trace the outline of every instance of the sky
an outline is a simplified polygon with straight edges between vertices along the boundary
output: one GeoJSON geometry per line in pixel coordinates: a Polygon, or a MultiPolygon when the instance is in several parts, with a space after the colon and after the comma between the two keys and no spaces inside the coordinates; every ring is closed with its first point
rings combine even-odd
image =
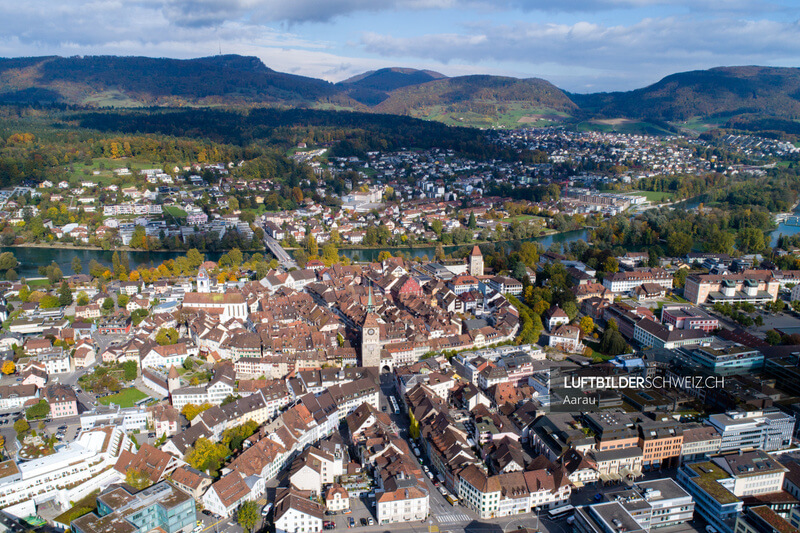
{"type": "Polygon", "coordinates": [[[564,90],[581,93],[633,89],[646,86],[674,72],[733,65],[800,66],[800,0],[166,0],[0,0],[0,57],[55,55],[126,55],[181,58],[204,57],[220,53],[257,56],[271,69],[337,82],[364,71],[396,66],[435,70],[449,76],[487,74],[546,79],[564,90]]]}

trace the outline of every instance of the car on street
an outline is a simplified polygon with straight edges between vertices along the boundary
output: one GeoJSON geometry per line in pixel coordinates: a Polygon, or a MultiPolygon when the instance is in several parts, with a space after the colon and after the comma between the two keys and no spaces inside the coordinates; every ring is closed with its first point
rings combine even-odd
{"type": "Polygon", "coordinates": [[[709,525],[708,524],[705,528],[706,532],[709,533],[717,533],[717,531],[713,526],[709,525]]]}
{"type": "Polygon", "coordinates": [[[370,516],[367,520],[368,525],[372,526],[373,524],[374,526],[374,519],[371,517],[370,516]]]}
{"type": "Polygon", "coordinates": [[[351,528],[355,527],[355,522],[353,518],[354,517],[348,517],[348,527],[351,528]]]}

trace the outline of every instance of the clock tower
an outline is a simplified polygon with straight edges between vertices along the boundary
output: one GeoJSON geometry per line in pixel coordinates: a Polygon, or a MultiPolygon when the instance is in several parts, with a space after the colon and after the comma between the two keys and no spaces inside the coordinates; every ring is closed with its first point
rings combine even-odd
{"type": "Polygon", "coordinates": [[[361,328],[361,365],[364,367],[380,367],[381,355],[382,346],[380,340],[380,324],[378,321],[378,316],[374,311],[372,300],[372,291],[370,286],[369,297],[366,316],[361,328]]]}

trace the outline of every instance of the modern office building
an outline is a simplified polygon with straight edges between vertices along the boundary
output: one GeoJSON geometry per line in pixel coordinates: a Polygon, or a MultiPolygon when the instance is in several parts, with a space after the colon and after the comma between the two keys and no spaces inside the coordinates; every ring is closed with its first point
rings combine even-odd
{"type": "Polygon", "coordinates": [[[791,444],[791,440],[795,424],[795,418],[777,409],[766,409],[757,411],[730,411],[709,416],[707,423],[717,429],[721,436],[720,453],[743,450],[756,449],[767,451],[773,451],[788,448],[791,444]]]}
{"type": "Polygon", "coordinates": [[[162,481],[140,491],[133,493],[123,486],[113,485],[98,496],[96,513],[90,513],[72,521],[71,530],[75,533],[147,533],[151,531],[162,531],[166,533],[187,533],[195,527],[197,519],[195,502],[191,495],[166,482],[162,481]]]}

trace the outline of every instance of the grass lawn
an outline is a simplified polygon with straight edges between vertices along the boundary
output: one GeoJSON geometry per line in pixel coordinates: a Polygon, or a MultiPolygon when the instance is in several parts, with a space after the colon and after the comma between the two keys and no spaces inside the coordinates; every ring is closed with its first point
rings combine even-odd
{"type": "Polygon", "coordinates": [[[164,212],[176,218],[186,218],[188,214],[186,211],[176,206],[164,206],[163,208],[164,212]]]}
{"type": "Polygon", "coordinates": [[[104,405],[109,405],[110,403],[114,403],[122,407],[133,407],[137,401],[141,400],[149,396],[135,388],[122,389],[118,394],[116,394],[100,398],[98,402],[104,405]]]}
{"type": "Polygon", "coordinates": [[[638,196],[642,196],[646,197],[648,201],[658,203],[668,201],[672,199],[675,194],[670,192],[648,191],[636,191],[631,194],[638,196]]]}
{"type": "Polygon", "coordinates": [[[99,490],[95,490],[87,496],[76,502],[71,508],[54,518],[55,522],[69,526],[71,521],[91,512],[95,511],[97,507],[96,498],[99,494],[99,490]]]}
{"type": "Polygon", "coordinates": [[[31,287],[47,287],[51,286],[51,284],[47,278],[41,278],[39,279],[28,279],[26,280],[27,284],[31,287]]]}

